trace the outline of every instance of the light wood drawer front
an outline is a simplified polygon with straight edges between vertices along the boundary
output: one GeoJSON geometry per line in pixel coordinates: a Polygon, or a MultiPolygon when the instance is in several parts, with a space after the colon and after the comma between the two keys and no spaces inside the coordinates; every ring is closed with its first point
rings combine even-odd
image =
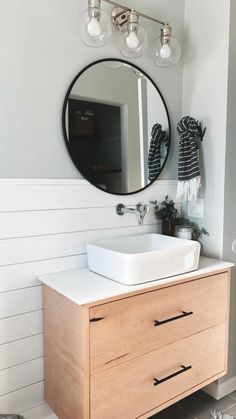
{"type": "Polygon", "coordinates": [[[207,380],[219,374],[225,370],[225,356],[226,334],[225,325],[219,325],[178,342],[157,350],[133,360],[124,363],[105,371],[92,376],[91,379],[91,419],[102,419],[106,418],[113,419],[134,419],[159,406],[169,400],[207,380]],[[180,371],[182,373],[155,386],[154,385],[154,379],[162,380],[175,373],[180,371]],[[191,369],[183,370],[180,366],[191,367],[191,369]]]}
{"type": "Polygon", "coordinates": [[[96,373],[143,354],[177,341],[200,331],[225,322],[227,318],[228,292],[229,280],[226,272],[210,277],[166,288],[94,307],[90,309],[90,362],[91,374],[96,373]],[[169,319],[175,319],[155,326],[155,320],[162,321],[169,319]],[[185,316],[182,311],[187,312],[185,316]]]}

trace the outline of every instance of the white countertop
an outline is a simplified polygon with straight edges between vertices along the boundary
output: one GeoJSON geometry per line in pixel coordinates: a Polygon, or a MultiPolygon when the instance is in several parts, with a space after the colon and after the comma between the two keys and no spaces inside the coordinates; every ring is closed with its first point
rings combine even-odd
{"type": "Polygon", "coordinates": [[[130,293],[147,290],[156,286],[162,286],[173,282],[187,280],[198,276],[202,276],[212,274],[217,271],[223,271],[235,265],[232,263],[201,257],[198,270],[169,278],[153,281],[147,283],[129,286],[121,284],[92,272],[85,268],[74,270],[55,273],[47,275],[39,276],[40,281],[69,299],[79,305],[89,304],[130,293]]]}

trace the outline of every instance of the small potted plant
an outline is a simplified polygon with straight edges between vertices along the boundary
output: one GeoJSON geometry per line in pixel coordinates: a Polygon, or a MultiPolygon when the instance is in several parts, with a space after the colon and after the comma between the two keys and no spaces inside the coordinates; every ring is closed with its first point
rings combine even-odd
{"type": "Polygon", "coordinates": [[[175,208],[175,204],[173,200],[169,200],[168,196],[166,196],[164,201],[162,202],[160,206],[156,205],[154,211],[155,215],[158,220],[162,220],[162,234],[164,235],[175,236],[175,225],[176,225],[175,221],[178,216],[179,218],[179,212],[177,208],[175,208]]]}
{"type": "Polygon", "coordinates": [[[193,222],[189,219],[184,217],[177,216],[176,220],[175,221],[176,226],[182,226],[191,228],[192,234],[192,239],[198,241],[202,238],[203,235],[209,235],[209,233],[204,229],[206,228],[200,228],[197,224],[193,222]]]}

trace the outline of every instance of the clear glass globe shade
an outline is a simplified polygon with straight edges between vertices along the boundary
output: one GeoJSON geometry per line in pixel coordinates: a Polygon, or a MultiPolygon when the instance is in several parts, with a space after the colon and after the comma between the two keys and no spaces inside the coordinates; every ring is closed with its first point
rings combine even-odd
{"type": "Polygon", "coordinates": [[[181,54],[181,48],[177,40],[173,38],[171,38],[168,44],[166,44],[162,45],[160,37],[158,41],[158,46],[155,50],[155,62],[158,67],[161,67],[165,68],[175,66],[178,62],[180,58],[181,54]]]}
{"type": "Polygon", "coordinates": [[[129,32],[124,35],[121,46],[121,53],[124,57],[133,58],[137,58],[141,56],[143,52],[148,46],[148,40],[146,32],[140,24],[137,32],[129,32]]]}
{"type": "Polygon", "coordinates": [[[88,9],[81,14],[80,21],[80,30],[83,43],[87,46],[92,47],[102,47],[107,43],[110,38],[112,33],[111,24],[110,20],[106,13],[100,9],[93,9],[93,12],[91,16],[91,11],[88,9]]]}

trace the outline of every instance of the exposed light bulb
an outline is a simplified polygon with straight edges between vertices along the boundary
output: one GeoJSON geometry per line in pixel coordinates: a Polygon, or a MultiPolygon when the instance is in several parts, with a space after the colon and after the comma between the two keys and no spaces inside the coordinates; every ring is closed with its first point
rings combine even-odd
{"type": "Polygon", "coordinates": [[[139,47],[139,39],[136,33],[134,32],[130,32],[128,36],[126,38],[126,43],[128,48],[131,49],[135,49],[139,47]]]}
{"type": "Polygon", "coordinates": [[[93,47],[103,47],[108,41],[112,34],[110,17],[101,9],[101,0],[88,0],[88,9],[84,10],[80,17],[80,29],[81,35],[83,42],[86,46],[93,47]]]}
{"type": "Polygon", "coordinates": [[[102,29],[100,24],[96,17],[92,17],[88,23],[87,26],[87,30],[88,34],[92,37],[100,37],[102,33],[102,29]]]}
{"type": "Polygon", "coordinates": [[[161,48],[160,51],[160,55],[162,59],[167,59],[171,57],[171,53],[172,53],[171,49],[168,44],[164,44],[161,48]]]}
{"type": "Polygon", "coordinates": [[[127,31],[124,35],[121,48],[121,52],[124,57],[132,58],[136,58],[141,56],[143,52],[148,46],[148,41],[146,32],[143,27],[139,23],[139,14],[135,10],[131,10],[128,16],[127,31]]]}
{"type": "Polygon", "coordinates": [[[155,56],[156,65],[159,67],[171,67],[175,65],[176,65],[180,58],[181,54],[181,49],[179,44],[177,40],[173,38],[172,34],[172,30],[169,24],[167,23],[162,26],[161,30],[161,34],[158,40],[158,44],[156,48],[155,47],[155,52],[156,58],[155,56]]]}

